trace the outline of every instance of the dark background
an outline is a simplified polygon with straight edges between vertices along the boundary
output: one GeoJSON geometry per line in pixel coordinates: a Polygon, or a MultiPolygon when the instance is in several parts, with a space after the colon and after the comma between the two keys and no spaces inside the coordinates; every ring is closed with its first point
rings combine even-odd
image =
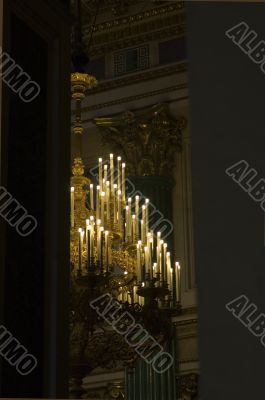
{"type": "Polygon", "coordinates": [[[260,178],[265,178],[264,148],[265,140],[265,122],[264,117],[265,99],[265,74],[261,72],[259,66],[253,63],[245,53],[224,35],[226,30],[244,20],[258,34],[259,38],[265,40],[265,4],[193,2],[188,1],[187,5],[188,11],[188,55],[190,78],[193,180],[195,231],[195,250],[199,292],[200,355],[201,367],[201,391],[203,400],[227,400],[264,399],[264,373],[265,351],[258,338],[254,337],[225,307],[226,303],[243,294],[256,304],[261,312],[265,312],[265,273],[264,214],[259,205],[225,173],[225,169],[240,160],[245,160],[257,170],[260,178]]]}

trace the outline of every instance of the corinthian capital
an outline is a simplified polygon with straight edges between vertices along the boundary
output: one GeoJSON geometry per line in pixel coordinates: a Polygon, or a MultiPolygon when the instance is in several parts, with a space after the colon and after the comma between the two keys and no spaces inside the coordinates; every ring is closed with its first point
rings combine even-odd
{"type": "Polygon", "coordinates": [[[128,174],[135,176],[171,176],[174,163],[174,159],[176,151],[181,150],[182,132],[186,125],[186,120],[183,116],[173,119],[168,110],[168,105],[164,104],[160,104],[139,112],[134,112],[128,111],[118,116],[107,118],[96,118],[95,123],[100,129],[103,141],[111,145],[113,151],[118,152],[126,159],[128,174]]]}

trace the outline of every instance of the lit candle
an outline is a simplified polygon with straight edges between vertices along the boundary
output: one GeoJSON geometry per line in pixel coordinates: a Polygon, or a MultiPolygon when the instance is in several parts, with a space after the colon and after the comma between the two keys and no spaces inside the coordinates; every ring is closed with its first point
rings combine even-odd
{"type": "Polygon", "coordinates": [[[106,269],[108,273],[109,262],[108,255],[108,236],[109,232],[107,231],[105,231],[105,259],[106,269]]]}
{"type": "Polygon", "coordinates": [[[136,239],[136,216],[134,215],[132,215],[132,243],[134,243],[136,239]]]}
{"type": "Polygon", "coordinates": [[[117,192],[118,211],[118,215],[119,229],[121,229],[122,225],[121,207],[121,192],[119,189],[117,192]]]}
{"type": "Polygon", "coordinates": [[[98,184],[97,189],[97,194],[96,209],[96,219],[98,220],[100,217],[100,187],[98,184]]]}
{"type": "Polygon", "coordinates": [[[157,271],[157,263],[154,263],[153,266],[153,274],[156,275],[157,271]]]}
{"type": "Polygon", "coordinates": [[[136,238],[138,241],[139,237],[139,198],[138,194],[135,198],[135,206],[136,222],[136,238]]]}
{"type": "Polygon", "coordinates": [[[107,215],[107,224],[111,223],[110,222],[110,183],[108,180],[106,183],[106,199],[107,215]]]}
{"type": "Polygon", "coordinates": [[[150,236],[148,240],[148,244],[149,248],[148,250],[149,256],[149,266],[150,274],[150,278],[153,279],[153,275],[152,260],[152,240],[151,235],[149,232],[150,236]]]}
{"type": "Polygon", "coordinates": [[[163,257],[164,265],[164,278],[163,278],[166,284],[167,282],[167,243],[164,243],[163,247],[164,253],[163,257]]]}
{"type": "Polygon", "coordinates": [[[93,184],[90,184],[90,204],[91,210],[94,210],[94,195],[93,188],[93,184]]]}
{"type": "Polygon", "coordinates": [[[90,224],[90,220],[86,220],[86,243],[87,259],[87,266],[88,272],[90,269],[90,256],[91,258],[90,250],[91,240],[90,235],[91,237],[90,232],[91,227],[90,224]]]}
{"type": "Polygon", "coordinates": [[[103,186],[103,190],[106,191],[106,186],[108,178],[108,165],[104,165],[104,181],[105,185],[103,186]]]}
{"type": "Polygon", "coordinates": [[[99,181],[100,191],[104,190],[103,189],[102,187],[103,185],[102,178],[103,180],[102,171],[102,158],[99,158],[99,181]]]}
{"type": "Polygon", "coordinates": [[[118,185],[118,190],[121,191],[121,182],[120,169],[120,165],[121,157],[117,157],[117,169],[118,185]]]}
{"type": "Polygon", "coordinates": [[[122,163],[122,178],[121,187],[122,195],[122,199],[125,203],[125,168],[126,164],[124,163],[122,163]]]}
{"type": "Polygon", "coordinates": [[[101,195],[101,217],[102,223],[104,226],[104,220],[105,204],[105,192],[102,192],[101,195]]]}
{"type": "Polygon", "coordinates": [[[126,241],[128,241],[129,233],[128,226],[129,228],[128,218],[129,220],[129,207],[130,206],[126,205],[125,210],[125,237],[126,241]]]}
{"type": "Polygon", "coordinates": [[[101,269],[103,270],[103,240],[104,228],[102,227],[100,227],[100,246],[99,244],[100,253],[99,257],[101,269]]]}
{"type": "Polygon", "coordinates": [[[90,223],[91,227],[90,232],[90,244],[91,260],[91,264],[93,263],[94,251],[94,224],[95,226],[94,220],[94,216],[90,216],[90,223]]]}
{"type": "Polygon", "coordinates": [[[113,212],[114,224],[118,223],[117,222],[117,196],[116,189],[117,191],[117,186],[118,185],[114,184],[113,193],[113,212]]]}
{"type": "Polygon", "coordinates": [[[144,226],[144,222],[142,219],[141,222],[141,240],[144,244],[145,238],[144,226]]]}
{"type": "Polygon", "coordinates": [[[79,233],[79,247],[78,245],[79,249],[79,271],[81,274],[82,266],[82,255],[83,241],[84,233],[82,229],[80,227],[78,231],[79,233]]]}
{"type": "Polygon", "coordinates": [[[180,272],[181,268],[179,262],[176,262],[176,284],[177,294],[176,292],[177,296],[177,302],[179,302],[180,304],[181,298],[181,276],[180,272]]]}
{"type": "Polygon", "coordinates": [[[161,242],[160,244],[161,236],[161,232],[158,232],[157,235],[157,272],[160,273],[161,273],[161,263],[160,256],[161,242]]]}
{"type": "Polygon", "coordinates": [[[111,187],[111,194],[114,195],[114,165],[113,154],[110,154],[110,171],[111,187]]]}
{"type": "Polygon", "coordinates": [[[159,260],[160,260],[161,276],[161,281],[164,282],[165,270],[164,258],[163,255],[164,257],[163,245],[164,241],[162,240],[160,240],[160,255],[159,260]]]}
{"type": "Polygon", "coordinates": [[[71,227],[74,228],[74,196],[75,188],[73,187],[71,187],[71,227]]]}
{"type": "Polygon", "coordinates": [[[137,279],[139,283],[141,280],[141,241],[138,241],[137,246],[137,279]]]}
{"type": "Polygon", "coordinates": [[[147,236],[146,229],[146,216],[145,212],[146,208],[144,204],[142,207],[142,219],[143,223],[142,234],[141,239],[144,244],[146,243],[146,234],[147,236]]]}
{"type": "Polygon", "coordinates": [[[130,198],[128,198],[128,240],[131,241],[132,235],[132,220],[131,209],[131,205],[132,199],[130,198]]]}
{"type": "Polygon", "coordinates": [[[149,199],[146,199],[145,202],[146,207],[145,208],[145,218],[146,234],[147,234],[149,230],[149,199]]]}
{"type": "Polygon", "coordinates": [[[100,261],[100,257],[99,259],[100,255],[100,229],[101,221],[99,218],[97,221],[97,260],[99,264],[100,261]]]}
{"type": "Polygon", "coordinates": [[[172,290],[173,282],[172,277],[173,279],[172,272],[171,263],[170,252],[167,252],[166,254],[167,260],[166,264],[167,274],[168,287],[171,292],[172,290]]]}
{"type": "Polygon", "coordinates": [[[149,267],[149,256],[148,247],[146,246],[144,247],[145,261],[145,272],[148,271],[149,267]]]}

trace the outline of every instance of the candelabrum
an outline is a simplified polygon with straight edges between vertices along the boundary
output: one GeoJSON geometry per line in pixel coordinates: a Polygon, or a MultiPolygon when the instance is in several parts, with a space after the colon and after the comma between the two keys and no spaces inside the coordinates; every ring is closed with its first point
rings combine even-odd
{"type": "Polygon", "coordinates": [[[81,103],[87,89],[95,85],[96,81],[93,77],[79,73],[72,75],[72,97],[76,104],[76,112],[73,128],[76,145],[76,152],[73,162],[70,193],[71,214],[70,241],[70,332],[71,376],[78,380],[96,367],[113,368],[116,364],[133,365],[138,355],[127,345],[117,332],[112,331],[90,306],[91,301],[106,293],[110,294],[121,304],[121,311],[127,311],[155,337],[162,337],[160,343],[169,339],[168,334],[172,314],[180,312],[180,264],[172,262],[171,255],[161,233],[152,229],[149,200],[141,196],[126,197],[126,166],[122,159],[111,154],[108,160],[98,159],[97,178],[94,183],[83,174],[85,170],[81,155],[81,141],[83,130],[81,119],[81,103]]]}
{"type": "MultiPolygon", "coordinates": [[[[112,285],[109,289],[114,293],[120,301],[139,304],[144,306],[157,299],[159,307],[172,308],[180,307],[180,264],[177,262],[173,264],[167,244],[162,238],[161,232],[153,232],[149,217],[149,199],[142,199],[138,196],[126,198],[126,183],[125,170],[126,166],[118,156],[116,164],[112,153],[108,161],[104,163],[99,157],[98,174],[98,184],[88,183],[83,176],[82,185],[76,184],[76,175],[72,177],[71,196],[71,259],[72,275],[79,278],[88,275],[94,275],[111,281],[112,285]]],[[[76,174],[74,168],[72,173],[76,174]]]]}

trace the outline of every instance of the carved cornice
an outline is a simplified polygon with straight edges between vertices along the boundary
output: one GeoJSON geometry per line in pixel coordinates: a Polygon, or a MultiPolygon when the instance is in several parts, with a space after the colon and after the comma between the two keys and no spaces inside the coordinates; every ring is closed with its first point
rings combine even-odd
{"type": "MultiPolygon", "coordinates": [[[[88,112],[102,109],[129,102],[133,102],[146,98],[156,96],[162,94],[180,90],[187,89],[189,85],[185,84],[179,84],[181,85],[177,85],[164,88],[149,92],[142,93],[138,95],[131,96],[125,97],[108,102],[101,103],[86,107],[82,109],[82,112],[88,112]]],[[[176,101],[179,100],[188,99],[188,95],[179,99],[175,99],[176,101]]],[[[84,119],[83,121],[84,123],[92,121],[89,119],[84,119]]]]}
{"type": "Polygon", "coordinates": [[[181,148],[181,134],[186,125],[186,120],[182,116],[174,120],[170,115],[167,104],[158,104],[147,109],[136,112],[127,111],[117,116],[112,117],[96,118],[95,123],[100,129],[103,141],[113,145],[113,150],[118,151],[123,155],[127,163],[127,168],[129,175],[136,176],[164,176],[171,177],[174,163],[174,157],[176,150],[181,148]]]}
{"type": "MultiPolygon", "coordinates": [[[[175,1],[175,3],[166,6],[158,7],[145,11],[124,17],[111,20],[101,23],[96,24],[94,28],[94,33],[106,31],[123,26],[127,26],[147,20],[151,18],[158,17],[162,15],[169,14],[174,12],[184,10],[184,1],[175,1]]],[[[89,35],[90,31],[90,26],[85,26],[84,35],[89,35]]],[[[132,4],[138,3],[134,0],[130,0],[132,4]]]]}
{"type": "MultiPolygon", "coordinates": [[[[176,21],[174,26],[170,26],[166,28],[153,32],[149,32],[142,34],[130,34],[129,37],[123,40],[118,40],[113,37],[111,41],[109,38],[114,35],[106,35],[106,37],[102,38],[102,44],[99,46],[95,46],[91,48],[90,53],[92,57],[97,57],[104,54],[108,53],[113,52],[120,49],[133,47],[139,45],[143,43],[166,39],[168,38],[184,36],[186,32],[186,25],[175,25],[176,21]]],[[[119,35],[118,34],[119,39],[124,36],[121,31],[119,35]]]]}
{"type": "MultiPolygon", "coordinates": [[[[92,41],[89,45],[89,54],[93,57],[97,57],[103,54],[115,51],[119,49],[131,47],[147,42],[179,36],[185,35],[186,31],[186,15],[184,11],[183,2],[175,2],[177,3],[166,6],[154,8],[137,14],[104,22],[95,26],[93,30],[93,36],[92,41]]],[[[89,25],[84,31],[84,41],[88,43],[91,31],[89,25]]]]}
{"type": "Polygon", "coordinates": [[[99,82],[99,84],[90,90],[87,94],[87,96],[90,96],[100,92],[116,89],[120,87],[135,84],[146,81],[170,75],[187,72],[188,66],[187,61],[179,63],[165,66],[157,69],[153,69],[143,72],[136,74],[127,75],[121,78],[105,81],[99,82]]]}

